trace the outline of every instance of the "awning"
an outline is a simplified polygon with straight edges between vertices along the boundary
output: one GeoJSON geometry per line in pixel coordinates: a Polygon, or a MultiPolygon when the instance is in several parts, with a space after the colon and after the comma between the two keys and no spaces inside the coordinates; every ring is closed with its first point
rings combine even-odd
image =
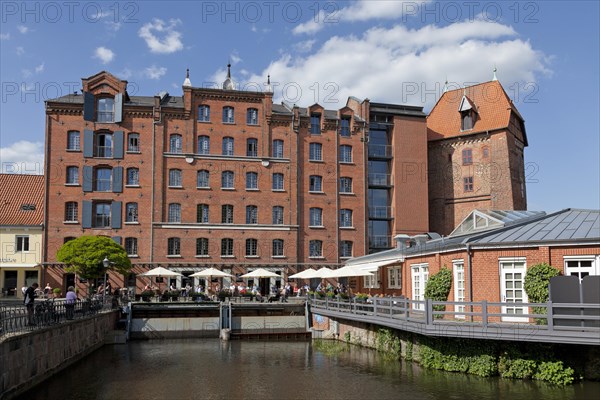
{"type": "Polygon", "coordinates": [[[394,264],[403,261],[403,258],[393,258],[395,259],[390,259],[377,261],[367,262],[352,264],[348,264],[346,265],[355,268],[371,272],[377,271],[379,267],[394,264]]]}
{"type": "Polygon", "coordinates": [[[27,264],[5,263],[0,263],[0,268],[31,268],[41,266],[40,264],[36,263],[27,264]]]}

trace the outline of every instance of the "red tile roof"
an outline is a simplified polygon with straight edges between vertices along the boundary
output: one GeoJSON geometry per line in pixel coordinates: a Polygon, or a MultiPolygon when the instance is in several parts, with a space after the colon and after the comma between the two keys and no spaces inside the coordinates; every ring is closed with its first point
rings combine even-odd
{"type": "Polygon", "coordinates": [[[0,225],[26,225],[30,226],[43,224],[44,210],[44,175],[36,175],[0,174],[0,225]]]}
{"type": "Polygon", "coordinates": [[[498,81],[491,81],[461,89],[451,90],[442,95],[427,118],[428,140],[433,140],[472,134],[505,128],[509,127],[510,116],[513,111],[522,121],[522,118],[501,85],[498,81]],[[459,109],[464,93],[475,106],[478,116],[475,121],[473,129],[461,132],[461,116],[459,109]]]}

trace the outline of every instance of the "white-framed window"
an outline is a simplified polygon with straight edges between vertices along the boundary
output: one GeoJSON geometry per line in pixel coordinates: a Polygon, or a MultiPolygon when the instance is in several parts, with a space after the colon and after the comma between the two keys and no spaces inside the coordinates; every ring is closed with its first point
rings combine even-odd
{"type": "Polygon", "coordinates": [[[272,153],[272,157],[275,158],[283,158],[284,156],[284,144],[283,140],[275,139],[277,140],[273,140],[272,153]]]}
{"type": "Polygon", "coordinates": [[[351,258],[353,253],[353,243],[352,241],[342,240],[340,244],[340,257],[343,258],[351,258]]]}
{"type": "Polygon", "coordinates": [[[67,135],[67,150],[72,151],[80,151],[80,132],[78,131],[69,131],[67,135]]]}
{"type": "Polygon", "coordinates": [[[222,155],[227,156],[233,156],[234,154],[234,138],[230,137],[224,137],[222,141],[222,155]]]}
{"type": "Polygon", "coordinates": [[[251,108],[247,109],[247,124],[250,125],[257,125],[258,123],[258,110],[255,108],[251,108]]]}
{"type": "Polygon", "coordinates": [[[322,192],[322,177],[317,175],[311,175],[309,178],[309,192],[322,192]]]}
{"type": "Polygon", "coordinates": [[[254,205],[248,205],[250,206],[246,206],[246,224],[258,224],[258,207],[254,205]]]}
{"type": "Polygon", "coordinates": [[[340,193],[352,193],[352,178],[350,177],[341,177],[340,180],[340,190],[339,188],[340,193]]]}
{"type": "Polygon", "coordinates": [[[245,252],[246,257],[254,257],[258,256],[258,243],[257,239],[246,239],[246,254],[245,252]]]}
{"type": "Polygon", "coordinates": [[[320,143],[310,143],[309,146],[309,161],[322,161],[322,144],[320,143]]]}
{"type": "Polygon", "coordinates": [[[207,238],[197,238],[196,241],[196,256],[209,256],[209,239],[207,238]]]}
{"type": "Polygon", "coordinates": [[[168,244],[167,255],[170,256],[179,256],[181,252],[181,243],[180,238],[176,237],[172,237],[174,238],[168,238],[168,244]]]}
{"type": "Polygon", "coordinates": [[[140,137],[138,133],[129,133],[128,136],[127,147],[127,151],[129,152],[136,153],[140,152],[140,137]]]}
{"type": "Polygon", "coordinates": [[[232,205],[224,204],[226,205],[222,205],[222,218],[221,222],[225,224],[231,224],[233,223],[234,211],[234,206],[232,205]]]}
{"type": "Polygon", "coordinates": [[[139,186],[139,169],[137,168],[127,168],[127,171],[126,186],[139,186]]]}
{"type": "Polygon", "coordinates": [[[198,204],[197,207],[197,223],[208,223],[209,221],[209,205],[207,204],[198,204]]]}
{"type": "Polygon", "coordinates": [[[258,174],[255,172],[247,172],[246,175],[246,189],[249,190],[257,190],[258,188],[258,174]]]}
{"type": "Polygon", "coordinates": [[[395,266],[393,267],[389,267],[388,270],[388,287],[392,289],[400,289],[402,288],[401,271],[401,267],[399,266],[395,266]]]}
{"type": "Polygon", "coordinates": [[[222,121],[224,123],[234,123],[234,108],[229,106],[225,106],[224,108],[223,106],[222,121]]]}
{"type": "Polygon", "coordinates": [[[114,120],[114,98],[106,97],[97,99],[97,122],[106,123],[112,123],[114,120]]]}
{"type": "Polygon", "coordinates": [[[273,179],[272,184],[272,190],[275,191],[283,191],[284,189],[284,175],[281,173],[273,173],[272,178],[273,179]]]}
{"type": "MultiPolygon", "coordinates": [[[[453,260],[453,274],[454,296],[454,302],[466,302],[465,281],[465,275],[464,262],[461,258],[461,260],[453,260]]],[[[465,312],[465,305],[454,305],[454,311],[458,313],[465,312]]],[[[455,314],[454,317],[457,318],[465,318],[465,314],[455,314]]]]}
{"type": "Polygon", "coordinates": [[[126,203],[126,222],[133,223],[138,222],[138,203],[136,202],[126,203]]]}
{"type": "Polygon", "coordinates": [[[309,213],[309,226],[312,227],[322,227],[323,225],[323,211],[321,208],[313,207],[314,208],[310,208],[309,213]]]}
{"type": "Polygon", "coordinates": [[[234,187],[234,172],[232,171],[224,171],[222,172],[221,187],[223,189],[233,189],[234,187]]]}
{"type": "Polygon", "coordinates": [[[66,170],[66,184],[71,185],[78,185],[79,183],[79,168],[75,166],[68,166],[66,170]]]}
{"type": "Polygon", "coordinates": [[[371,271],[373,275],[364,277],[364,287],[367,288],[379,288],[380,274],[379,269],[375,271],[371,271]]]}
{"type": "Polygon", "coordinates": [[[229,238],[223,238],[221,241],[221,256],[223,256],[230,257],[234,255],[233,250],[233,239],[229,238]]]}
{"type": "Polygon", "coordinates": [[[16,252],[29,252],[30,246],[29,235],[17,235],[16,238],[16,252]]]}
{"type": "Polygon", "coordinates": [[[340,162],[345,163],[351,163],[353,162],[352,153],[352,146],[346,145],[341,145],[340,147],[340,151],[339,155],[340,159],[340,162]]]}
{"type": "Polygon", "coordinates": [[[182,135],[178,134],[172,134],[170,135],[169,148],[169,152],[175,154],[181,154],[183,151],[182,135]]]}
{"type": "Polygon", "coordinates": [[[182,171],[179,169],[170,169],[169,171],[169,175],[168,186],[171,187],[182,187],[182,171]]]}
{"type": "Polygon", "coordinates": [[[272,256],[275,257],[283,257],[284,255],[284,241],[281,239],[274,239],[272,242],[272,256]]]}
{"type": "Polygon", "coordinates": [[[522,303],[527,303],[528,301],[526,293],[524,289],[524,281],[526,273],[526,257],[508,257],[499,259],[500,279],[500,286],[501,302],[506,304],[502,308],[502,313],[509,315],[501,318],[504,321],[519,322],[528,322],[528,317],[519,317],[519,315],[528,314],[528,307],[522,306],[522,303]]]}
{"type": "Polygon", "coordinates": [[[353,220],[352,216],[353,214],[352,210],[348,209],[341,209],[340,212],[340,227],[345,228],[349,228],[353,227],[353,220]]]}
{"type": "Polygon", "coordinates": [[[247,138],[246,152],[246,156],[249,157],[257,157],[258,155],[258,140],[254,138],[249,138],[248,140],[247,138]]]}
{"type": "MultiPolygon", "coordinates": [[[[429,275],[428,267],[428,263],[423,263],[419,264],[411,264],[412,290],[412,300],[418,301],[422,301],[425,299],[424,296],[425,288],[429,275]]],[[[424,304],[419,304],[413,303],[413,309],[424,310],[424,304]]]]}
{"type": "Polygon", "coordinates": [[[170,203],[168,207],[168,222],[175,223],[180,223],[181,221],[181,205],[178,203],[170,203]]]}
{"type": "Polygon", "coordinates": [[[280,225],[284,224],[284,207],[280,206],[273,206],[272,211],[272,224],[276,225],[280,225]]]}
{"type": "Polygon", "coordinates": [[[312,258],[321,258],[323,255],[323,242],[320,240],[310,240],[309,243],[309,257],[312,258]]]}
{"type": "Polygon", "coordinates": [[[78,220],[78,203],[76,202],[71,201],[65,203],[65,222],[77,222],[78,220]]]}
{"type": "Polygon", "coordinates": [[[94,157],[107,158],[111,158],[113,154],[113,137],[112,133],[108,132],[99,132],[94,134],[94,157]]]}
{"type": "Polygon", "coordinates": [[[209,155],[210,153],[210,140],[209,136],[204,135],[200,135],[198,138],[198,154],[205,155],[209,155]]]}
{"type": "Polygon", "coordinates": [[[197,188],[210,188],[209,180],[210,176],[210,174],[208,170],[199,170],[197,174],[197,188]]]}
{"type": "Polygon", "coordinates": [[[210,120],[210,106],[206,105],[200,105],[198,108],[198,121],[203,122],[209,122],[210,120]]]}
{"type": "Polygon", "coordinates": [[[581,281],[585,276],[594,275],[600,275],[600,270],[599,266],[600,262],[600,256],[589,255],[591,256],[564,256],[564,272],[565,276],[577,276],[581,281]]]}

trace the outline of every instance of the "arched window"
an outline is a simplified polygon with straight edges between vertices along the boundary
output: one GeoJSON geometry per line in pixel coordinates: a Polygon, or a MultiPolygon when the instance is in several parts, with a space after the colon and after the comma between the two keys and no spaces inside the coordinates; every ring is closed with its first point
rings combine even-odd
{"type": "Polygon", "coordinates": [[[247,109],[247,124],[250,125],[257,125],[258,123],[258,110],[255,108],[251,108],[247,109]]]}
{"type": "Polygon", "coordinates": [[[169,148],[169,152],[175,154],[181,154],[183,151],[182,136],[179,134],[172,134],[170,135],[169,148]]]}
{"type": "Polygon", "coordinates": [[[225,123],[234,123],[234,108],[229,106],[225,106],[224,108],[223,106],[223,117],[222,122],[225,123]]]}
{"type": "Polygon", "coordinates": [[[202,135],[198,137],[198,154],[205,155],[211,154],[210,153],[210,139],[207,135],[202,135]]]}

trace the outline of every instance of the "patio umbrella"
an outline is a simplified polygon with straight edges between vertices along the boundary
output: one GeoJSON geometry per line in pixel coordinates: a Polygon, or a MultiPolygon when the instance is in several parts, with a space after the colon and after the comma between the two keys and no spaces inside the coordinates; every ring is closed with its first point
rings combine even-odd
{"type": "Polygon", "coordinates": [[[331,277],[350,277],[369,276],[373,276],[373,273],[354,267],[350,266],[346,266],[336,270],[333,270],[330,276],[331,277]]]}
{"type": "Polygon", "coordinates": [[[251,272],[241,276],[243,278],[270,278],[274,277],[276,278],[281,277],[281,276],[275,273],[266,270],[262,268],[259,268],[251,272]]]}
{"type": "Polygon", "coordinates": [[[173,271],[172,271],[162,267],[158,267],[153,269],[152,269],[145,273],[139,275],[142,275],[140,276],[159,277],[179,276],[183,275],[177,272],[173,271]]]}
{"type": "Polygon", "coordinates": [[[304,279],[321,278],[327,278],[331,277],[332,270],[328,268],[324,267],[318,270],[311,273],[308,273],[303,276],[304,279]]]}
{"type": "Polygon", "coordinates": [[[308,277],[307,276],[312,274],[317,271],[315,269],[310,268],[305,270],[290,276],[288,277],[291,279],[308,279],[308,277]]]}
{"type": "Polygon", "coordinates": [[[204,277],[208,278],[215,277],[231,277],[232,275],[216,269],[214,268],[207,268],[207,269],[200,271],[190,275],[192,277],[204,277]]]}

